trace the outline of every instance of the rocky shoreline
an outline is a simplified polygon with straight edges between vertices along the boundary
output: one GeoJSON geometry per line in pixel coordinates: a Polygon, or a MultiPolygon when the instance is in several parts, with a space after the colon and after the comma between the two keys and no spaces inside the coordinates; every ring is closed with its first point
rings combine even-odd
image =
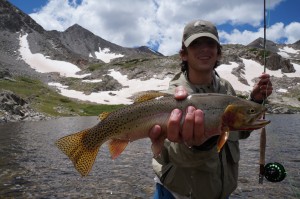
{"type": "Polygon", "coordinates": [[[30,103],[29,103],[21,97],[10,91],[5,90],[1,90],[0,95],[0,124],[3,123],[13,122],[24,121],[38,121],[43,120],[50,119],[50,117],[44,115],[44,114],[37,112],[30,107],[30,103]]]}
{"type": "Polygon", "coordinates": [[[300,110],[296,108],[280,105],[275,104],[271,105],[272,104],[267,104],[266,106],[268,110],[267,113],[270,114],[300,114],[300,110]]]}

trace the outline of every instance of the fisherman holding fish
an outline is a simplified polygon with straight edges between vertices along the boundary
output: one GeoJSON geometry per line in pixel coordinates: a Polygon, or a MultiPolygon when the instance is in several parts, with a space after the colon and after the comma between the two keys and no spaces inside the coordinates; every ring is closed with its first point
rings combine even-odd
{"type": "MultiPolygon", "coordinates": [[[[205,112],[192,106],[190,106],[184,111],[175,108],[171,114],[167,126],[167,138],[164,142],[164,146],[162,152],[158,156],[153,158],[153,168],[156,174],[155,181],[157,182],[154,197],[156,199],[186,199],[190,198],[197,199],[205,199],[228,198],[233,191],[237,188],[238,172],[238,163],[240,158],[239,139],[244,139],[249,137],[251,131],[234,131],[230,133],[226,143],[222,148],[219,153],[217,152],[218,136],[213,136],[204,131],[204,123],[206,119],[209,119],[205,112]],[[207,139],[204,143],[202,139],[207,139]]],[[[219,76],[215,69],[218,65],[221,57],[222,51],[216,27],[210,22],[202,20],[197,20],[189,23],[184,27],[180,56],[182,61],[181,66],[181,72],[174,77],[170,83],[168,93],[175,94],[175,99],[180,100],[186,99],[189,94],[198,93],[219,93],[229,95],[236,95],[232,85],[226,80],[219,76]]],[[[249,100],[260,103],[272,93],[273,88],[268,74],[263,73],[254,87],[250,95],[249,100]]],[[[154,145],[160,138],[162,133],[162,129],[160,125],[156,125],[149,131],[149,136],[154,145]]]]}
{"type": "Polygon", "coordinates": [[[91,171],[99,150],[103,144],[107,143],[112,159],[117,158],[125,149],[130,142],[144,138],[150,137],[152,144],[151,148],[154,156],[153,167],[156,174],[157,189],[154,196],[155,199],[189,198],[196,199],[203,199],[226,198],[236,189],[238,176],[239,146],[238,140],[247,138],[252,130],[264,127],[270,122],[260,118],[267,109],[259,104],[273,92],[269,74],[262,74],[254,87],[249,100],[236,97],[234,89],[228,81],[220,77],[215,70],[221,55],[221,48],[216,27],[208,21],[197,20],[189,23],[184,29],[182,48],[180,52],[182,72],[176,75],[170,83],[169,91],[163,92],[148,91],[137,96],[133,104],[125,106],[110,113],[104,112],[99,115],[100,122],[93,127],[62,137],[56,141],[57,147],[70,158],[78,172],[83,176],[87,176],[91,171]]]}

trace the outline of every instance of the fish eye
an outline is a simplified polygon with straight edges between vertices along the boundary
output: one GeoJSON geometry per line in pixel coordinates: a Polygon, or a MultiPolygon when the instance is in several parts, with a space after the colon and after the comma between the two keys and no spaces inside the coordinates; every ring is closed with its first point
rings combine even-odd
{"type": "Polygon", "coordinates": [[[255,109],[251,108],[248,110],[249,115],[250,114],[252,114],[256,113],[255,109]]]}

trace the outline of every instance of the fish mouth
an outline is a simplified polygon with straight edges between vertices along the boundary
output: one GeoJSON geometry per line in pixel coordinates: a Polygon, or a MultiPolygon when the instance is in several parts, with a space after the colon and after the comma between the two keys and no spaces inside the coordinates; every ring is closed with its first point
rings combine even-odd
{"type": "Polygon", "coordinates": [[[250,124],[245,126],[245,130],[254,130],[259,129],[264,127],[272,121],[267,120],[263,117],[262,116],[264,113],[264,111],[255,118],[259,118],[255,120],[254,120],[251,122],[248,123],[250,124]]]}
{"type": "Polygon", "coordinates": [[[245,128],[248,130],[254,130],[262,128],[271,122],[271,121],[263,119],[259,119],[257,120],[252,123],[247,127],[245,128]]]}

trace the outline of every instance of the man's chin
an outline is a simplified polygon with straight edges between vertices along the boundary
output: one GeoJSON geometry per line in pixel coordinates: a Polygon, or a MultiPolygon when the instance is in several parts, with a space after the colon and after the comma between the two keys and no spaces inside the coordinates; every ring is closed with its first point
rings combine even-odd
{"type": "Polygon", "coordinates": [[[203,73],[207,73],[208,74],[212,72],[213,68],[214,67],[206,67],[200,66],[202,67],[197,68],[197,71],[203,73]]]}

